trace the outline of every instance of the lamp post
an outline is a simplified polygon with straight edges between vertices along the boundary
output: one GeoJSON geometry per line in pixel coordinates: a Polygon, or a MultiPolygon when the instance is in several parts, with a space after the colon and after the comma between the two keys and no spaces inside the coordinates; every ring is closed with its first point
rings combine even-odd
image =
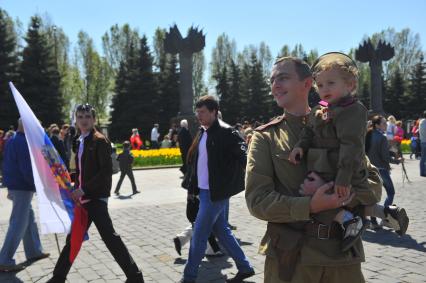
{"type": "Polygon", "coordinates": [[[58,69],[58,64],[57,47],[57,37],[56,33],[57,29],[56,25],[53,25],[52,27],[54,39],[54,47],[55,61],[57,69],[58,69]]]}

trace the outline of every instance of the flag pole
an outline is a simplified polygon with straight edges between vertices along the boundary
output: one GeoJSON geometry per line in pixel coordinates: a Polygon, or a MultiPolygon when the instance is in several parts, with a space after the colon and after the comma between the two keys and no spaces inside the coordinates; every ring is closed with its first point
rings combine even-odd
{"type": "Polygon", "coordinates": [[[58,238],[57,233],[55,233],[54,236],[55,236],[55,240],[57,245],[59,256],[61,252],[60,250],[58,238]]]}

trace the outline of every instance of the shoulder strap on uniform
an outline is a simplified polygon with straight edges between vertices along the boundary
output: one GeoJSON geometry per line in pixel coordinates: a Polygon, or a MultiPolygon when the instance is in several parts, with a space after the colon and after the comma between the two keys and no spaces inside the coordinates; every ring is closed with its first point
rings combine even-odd
{"type": "Polygon", "coordinates": [[[282,115],[275,118],[268,123],[260,126],[255,129],[255,131],[263,131],[272,126],[279,124],[281,122],[285,119],[285,115],[282,115]]]}

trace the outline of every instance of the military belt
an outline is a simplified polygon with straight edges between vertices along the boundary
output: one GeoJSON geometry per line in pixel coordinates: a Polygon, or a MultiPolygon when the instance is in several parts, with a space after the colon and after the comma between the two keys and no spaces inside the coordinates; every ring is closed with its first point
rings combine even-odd
{"type": "Polygon", "coordinates": [[[342,239],[343,233],[342,229],[338,223],[334,222],[330,225],[326,225],[316,221],[312,221],[308,223],[307,223],[304,228],[305,232],[305,235],[322,240],[335,239],[342,239]]]}

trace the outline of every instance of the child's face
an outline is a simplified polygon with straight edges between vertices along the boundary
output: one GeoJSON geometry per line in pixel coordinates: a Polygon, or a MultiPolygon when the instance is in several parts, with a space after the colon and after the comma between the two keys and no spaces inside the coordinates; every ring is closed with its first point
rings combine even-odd
{"type": "Polygon", "coordinates": [[[342,76],[341,71],[335,68],[331,68],[333,69],[323,71],[318,74],[316,78],[316,84],[318,88],[319,95],[321,99],[329,103],[334,103],[338,101],[342,97],[351,93],[355,86],[355,82],[352,80],[349,81],[344,79],[343,74],[342,76]]]}

